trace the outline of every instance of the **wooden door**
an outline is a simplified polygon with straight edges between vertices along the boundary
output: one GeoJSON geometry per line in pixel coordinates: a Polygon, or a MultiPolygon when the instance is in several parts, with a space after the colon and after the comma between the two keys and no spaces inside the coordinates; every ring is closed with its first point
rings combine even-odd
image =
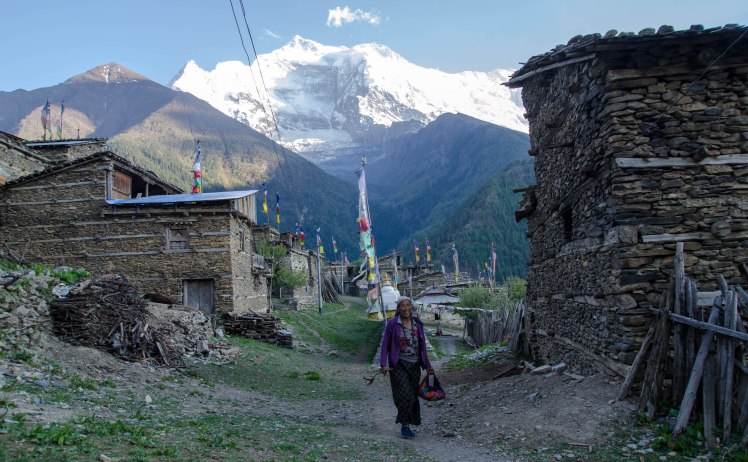
{"type": "Polygon", "coordinates": [[[213,301],[213,279],[201,279],[199,280],[183,280],[183,304],[187,306],[199,309],[202,312],[207,315],[212,314],[214,310],[213,301]]]}

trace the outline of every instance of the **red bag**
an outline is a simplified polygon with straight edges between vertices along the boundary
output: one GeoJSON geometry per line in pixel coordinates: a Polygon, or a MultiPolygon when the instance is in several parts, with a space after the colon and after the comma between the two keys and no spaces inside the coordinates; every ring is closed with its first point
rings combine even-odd
{"type": "Polygon", "coordinates": [[[433,375],[433,384],[429,383],[432,381],[428,378],[432,376],[428,373],[422,380],[419,386],[418,392],[420,397],[425,400],[430,401],[436,401],[440,400],[445,399],[445,393],[436,375],[433,375]]]}

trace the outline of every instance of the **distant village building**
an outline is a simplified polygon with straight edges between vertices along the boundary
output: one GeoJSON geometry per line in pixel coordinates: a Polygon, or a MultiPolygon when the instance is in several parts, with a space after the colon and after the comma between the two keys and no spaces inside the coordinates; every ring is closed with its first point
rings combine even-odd
{"type": "Polygon", "coordinates": [[[53,149],[48,141],[32,150],[19,138],[3,135],[0,144],[6,148],[0,152],[1,165],[11,164],[12,177],[0,190],[0,255],[21,257],[25,260],[50,265],[82,266],[94,274],[117,273],[124,274],[140,292],[162,294],[209,313],[230,311],[263,310],[267,308],[267,273],[261,260],[254,252],[252,242],[252,225],[256,223],[255,190],[197,194],[186,194],[147,171],[108,151],[82,152],[59,145],[54,148],[74,153],[47,157],[43,149],[53,149]],[[25,162],[24,169],[15,168],[21,160],[25,162]]]}
{"type": "Polygon", "coordinates": [[[577,37],[547,53],[530,59],[506,85],[520,88],[530,124],[531,155],[535,157],[536,184],[526,189],[517,219],[527,218],[531,252],[527,285],[528,306],[534,318],[535,347],[540,358],[585,367],[601,362],[621,372],[631,363],[652,320],[650,308],[655,307],[672,274],[675,242],[685,242],[686,272],[704,291],[715,290],[715,276],[723,275],[729,283],[745,283],[748,276],[748,48],[747,28],[735,26],[707,29],[697,26],[681,32],[664,25],[658,30],[646,29],[637,34],[612,32],[577,37]]]}

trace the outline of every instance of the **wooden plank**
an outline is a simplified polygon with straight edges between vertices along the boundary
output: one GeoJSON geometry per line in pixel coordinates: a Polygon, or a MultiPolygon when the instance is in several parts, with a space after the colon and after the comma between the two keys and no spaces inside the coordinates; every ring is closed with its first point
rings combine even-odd
{"type": "MultiPolygon", "coordinates": [[[[709,355],[705,362],[702,388],[702,408],[703,414],[704,434],[707,448],[713,447],[716,443],[716,438],[714,433],[714,429],[716,424],[715,408],[716,396],[715,392],[716,388],[716,361],[713,355],[709,355]]],[[[711,335],[711,333],[706,333],[706,335],[711,335]]]]}
{"type": "MultiPolygon", "coordinates": [[[[727,442],[730,438],[732,430],[732,413],[734,365],[735,341],[728,337],[724,342],[724,351],[723,355],[724,361],[721,381],[723,390],[722,401],[723,417],[722,421],[723,435],[723,440],[727,442]]],[[[730,291],[725,306],[725,314],[724,319],[725,327],[732,330],[736,329],[737,317],[737,295],[732,291],[730,291]]]]}
{"type": "MultiPolygon", "coordinates": [[[[711,331],[707,331],[702,337],[699,349],[695,359],[694,366],[681,403],[677,420],[673,432],[674,437],[678,437],[687,426],[700,382],[703,374],[705,363],[712,341],[711,331]]],[[[717,322],[719,315],[719,309],[716,302],[711,311],[709,319],[709,324],[713,324],[717,322]]]]}
{"type": "Polygon", "coordinates": [[[690,167],[706,165],[743,164],[748,164],[748,154],[743,153],[739,154],[733,154],[708,157],[698,162],[689,157],[651,158],[628,158],[620,157],[615,159],[616,166],[620,168],[652,168],[675,167],[690,167]]]}
{"type": "MultiPolygon", "coordinates": [[[[692,370],[696,354],[696,346],[697,342],[696,329],[687,326],[685,348],[686,346],[686,370],[692,370]]],[[[697,287],[694,281],[687,279],[686,298],[686,314],[689,318],[694,319],[696,318],[697,306],[697,287]]]]}
{"type": "Polygon", "coordinates": [[[541,73],[554,69],[581,62],[587,61],[593,59],[595,54],[588,55],[560,62],[541,67],[514,78],[503,84],[511,88],[518,85],[518,83],[541,73]]]}
{"type": "MultiPolygon", "coordinates": [[[[672,402],[679,403],[685,388],[686,381],[685,332],[686,326],[675,322],[673,329],[673,363],[672,402]]],[[[677,242],[674,260],[674,273],[675,285],[674,302],[672,311],[674,314],[681,315],[685,314],[684,302],[686,298],[684,294],[685,290],[684,247],[683,242],[677,242]]]]}
{"type": "Polygon", "coordinates": [[[748,341],[748,335],[739,331],[726,328],[718,325],[714,325],[710,323],[706,323],[683,316],[671,313],[668,315],[673,321],[701,329],[710,331],[714,333],[717,333],[744,341],[748,341]]]}
{"type": "Polygon", "coordinates": [[[647,243],[675,242],[701,240],[714,238],[711,232],[699,232],[698,233],[694,233],[672,234],[668,233],[652,235],[642,235],[642,242],[647,243]]]}
{"type": "MultiPolygon", "coordinates": [[[[716,297],[720,295],[722,291],[706,291],[702,292],[697,292],[696,297],[696,302],[698,307],[712,306],[713,303],[716,297]]],[[[695,318],[694,315],[690,317],[695,318]]]]}
{"type": "Polygon", "coordinates": [[[623,383],[617,398],[619,401],[624,399],[628,395],[630,388],[634,381],[638,371],[650,347],[655,330],[655,324],[653,324],[644,338],[641,347],[634,360],[623,383]]]}

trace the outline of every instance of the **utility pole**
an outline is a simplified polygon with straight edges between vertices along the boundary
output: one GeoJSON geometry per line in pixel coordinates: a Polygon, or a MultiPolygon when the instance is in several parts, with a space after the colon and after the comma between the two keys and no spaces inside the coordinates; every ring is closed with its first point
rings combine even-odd
{"type": "Polygon", "coordinates": [[[341,295],[345,294],[344,293],[344,270],[346,269],[344,264],[345,260],[345,254],[342,254],[341,259],[341,274],[340,283],[341,295]]]}
{"type": "Polygon", "coordinates": [[[321,268],[320,245],[320,235],[319,235],[321,228],[317,228],[317,273],[318,279],[317,277],[318,291],[318,300],[319,314],[322,314],[322,305],[323,301],[322,296],[322,291],[321,268]]]}

